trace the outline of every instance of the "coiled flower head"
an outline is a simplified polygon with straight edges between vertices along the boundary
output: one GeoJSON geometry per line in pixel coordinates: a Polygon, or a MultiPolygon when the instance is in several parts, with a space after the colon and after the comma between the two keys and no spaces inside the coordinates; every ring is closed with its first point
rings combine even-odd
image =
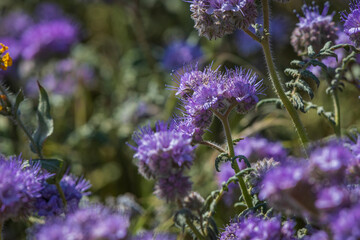
{"type": "Polygon", "coordinates": [[[257,9],[254,0],[193,0],[191,1],[190,9],[192,13],[191,16],[195,23],[195,27],[198,31],[200,36],[204,36],[210,39],[223,37],[224,35],[233,33],[237,29],[244,29],[248,28],[250,24],[254,23],[257,16],[257,9]]]}
{"type": "Polygon", "coordinates": [[[149,178],[167,177],[175,173],[180,172],[185,168],[190,166],[192,164],[194,157],[194,152],[195,146],[191,145],[192,138],[189,136],[179,131],[176,131],[175,125],[161,122],[156,123],[156,130],[154,131],[148,126],[143,128],[138,132],[133,135],[133,139],[136,143],[138,147],[132,147],[136,152],[134,158],[138,159],[138,163],[139,171],[144,177],[149,178]]]}
{"type": "Polygon", "coordinates": [[[26,166],[23,162],[21,156],[15,157],[11,157],[8,159],[0,155],[0,223],[10,218],[19,218],[26,217],[32,210],[36,199],[41,196],[40,192],[43,188],[42,183],[50,176],[42,173],[39,163],[32,166],[26,166]]]}
{"type": "Polygon", "coordinates": [[[191,189],[192,184],[187,176],[183,176],[182,172],[178,172],[178,173],[163,178],[159,178],[155,186],[155,195],[162,199],[166,200],[168,202],[177,200],[186,197],[191,189]]]}
{"type": "MultiPolygon", "coordinates": [[[[92,185],[86,180],[82,178],[77,178],[70,174],[66,174],[60,182],[60,186],[63,191],[68,205],[66,210],[72,212],[76,210],[82,197],[91,194],[87,191],[92,185]]],[[[39,216],[54,216],[59,215],[65,211],[62,200],[57,189],[55,185],[44,182],[44,188],[40,191],[41,196],[36,200],[35,205],[37,212],[39,216]]]]}
{"type": "Polygon", "coordinates": [[[344,31],[356,45],[356,46],[360,46],[360,2],[357,0],[355,1],[350,3],[350,13],[343,12],[342,15],[342,19],[344,22],[344,31]]]}
{"type": "Polygon", "coordinates": [[[315,3],[311,6],[303,5],[302,9],[304,16],[302,17],[298,14],[299,22],[293,32],[291,38],[291,43],[295,51],[300,55],[306,54],[309,46],[313,46],[314,49],[317,53],[321,49],[326,42],[332,41],[334,44],[338,37],[337,34],[337,30],[338,30],[333,21],[333,17],[334,13],[328,15],[330,5],[327,1],[324,6],[323,10],[320,14],[319,6],[315,5],[315,3]]]}

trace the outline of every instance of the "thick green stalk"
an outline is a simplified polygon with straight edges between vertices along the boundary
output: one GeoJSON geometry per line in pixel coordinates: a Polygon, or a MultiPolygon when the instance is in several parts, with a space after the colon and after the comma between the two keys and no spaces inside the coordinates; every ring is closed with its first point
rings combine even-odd
{"type": "Polygon", "coordinates": [[[269,7],[268,0],[262,0],[263,5],[264,27],[264,37],[261,41],[261,43],[265,57],[269,72],[270,78],[277,94],[281,100],[292,120],[296,129],[300,139],[304,147],[305,147],[308,142],[308,138],[306,132],[297,112],[288,98],[285,93],[276,70],[271,51],[270,47],[269,28],[269,7]]]}
{"type": "Polygon", "coordinates": [[[201,234],[191,221],[187,218],[186,217],[186,222],[188,226],[189,226],[192,231],[196,236],[199,240],[205,240],[205,237],[201,235],[201,234]]]}
{"type": "Polygon", "coordinates": [[[341,128],[340,111],[340,104],[338,94],[338,90],[336,89],[334,89],[331,95],[332,96],[334,108],[335,122],[334,130],[337,137],[341,137],[341,128]]]}
{"type": "MultiPolygon", "coordinates": [[[[231,111],[236,105],[234,103],[233,105],[229,107],[225,114],[220,113],[215,110],[213,110],[214,114],[218,117],[222,124],[224,129],[228,145],[230,158],[231,158],[235,157],[235,153],[234,148],[229,121],[228,119],[231,111]]],[[[252,208],[253,206],[252,199],[247,189],[245,182],[242,177],[243,176],[237,176],[242,195],[243,196],[245,201],[248,208],[252,208]]],[[[236,174],[240,172],[237,161],[233,166],[232,166],[236,174]]]]}

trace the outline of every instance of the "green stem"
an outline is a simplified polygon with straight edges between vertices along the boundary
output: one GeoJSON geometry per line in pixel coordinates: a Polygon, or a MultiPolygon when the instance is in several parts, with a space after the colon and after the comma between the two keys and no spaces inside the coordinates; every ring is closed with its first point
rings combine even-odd
{"type": "Polygon", "coordinates": [[[67,207],[67,203],[64,192],[63,191],[58,181],[57,180],[55,184],[58,191],[62,200],[64,207],[65,210],[67,207]]]}
{"type": "Polygon", "coordinates": [[[2,235],[3,227],[3,223],[4,222],[0,221],[0,240],[2,240],[2,235]]]}
{"type": "MultiPolygon", "coordinates": [[[[230,158],[231,158],[235,157],[235,153],[234,148],[229,121],[228,118],[232,108],[236,106],[235,105],[230,107],[229,108],[224,115],[216,111],[213,111],[214,113],[219,119],[222,123],[225,132],[229,150],[229,154],[230,158]]],[[[248,208],[252,208],[253,206],[252,199],[249,193],[244,180],[241,176],[237,176],[242,195],[243,196],[245,201],[248,208]]],[[[237,162],[232,166],[235,172],[236,173],[240,172],[240,169],[237,162]]]]}
{"type": "Polygon", "coordinates": [[[337,89],[334,89],[331,95],[332,96],[334,108],[335,122],[334,130],[337,137],[341,137],[341,128],[340,111],[340,104],[339,100],[338,93],[337,89]]]}
{"type": "Polygon", "coordinates": [[[202,235],[201,234],[191,221],[187,218],[186,217],[186,222],[187,224],[195,235],[196,235],[197,238],[201,240],[205,240],[204,236],[202,235]]]}
{"type": "Polygon", "coordinates": [[[264,37],[261,43],[265,57],[269,72],[270,78],[275,89],[277,94],[281,100],[290,116],[293,122],[304,148],[308,142],[308,138],[306,132],[297,112],[288,98],[285,93],[276,70],[272,55],[270,48],[269,27],[269,7],[268,0],[262,0],[263,5],[264,27],[264,37]]]}
{"type": "Polygon", "coordinates": [[[207,146],[216,150],[222,153],[225,153],[226,151],[224,149],[217,145],[211,142],[207,141],[202,141],[198,143],[206,146],[207,146]]]}

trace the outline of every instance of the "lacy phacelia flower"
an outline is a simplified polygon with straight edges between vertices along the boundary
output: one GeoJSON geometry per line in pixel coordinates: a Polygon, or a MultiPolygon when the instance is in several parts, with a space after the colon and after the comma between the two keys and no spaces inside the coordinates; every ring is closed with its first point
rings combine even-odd
{"type": "Polygon", "coordinates": [[[342,13],[342,19],[344,22],[344,31],[350,38],[355,44],[356,46],[360,46],[360,2],[357,0],[355,1],[350,3],[350,13],[345,13],[347,12],[342,13]]]}
{"type": "Polygon", "coordinates": [[[9,53],[4,54],[8,49],[8,47],[1,43],[0,44],[1,47],[0,52],[0,68],[3,70],[7,70],[8,67],[12,66],[12,59],[9,54],[9,53]]]}
{"type": "Polygon", "coordinates": [[[59,54],[62,55],[67,53],[73,45],[75,43],[78,41],[78,29],[72,21],[65,19],[58,19],[51,21],[41,22],[32,26],[26,30],[22,36],[21,40],[23,47],[22,53],[22,57],[26,59],[32,59],[40,57],[46,57],[59,54]]]}
{"type": "Polygon", "coordinates": [[[184,198],[188,194],[191,189],[191,183],[188,177],[187,176],[183,176],[181,172],[180,172],[173,175],[167,176],[169,177],[159,178],[155,186],[155,195],[156,195],[161,199],[163,199],[169,202],[184,198]]]}
{"type": "Polygon", "coordinates": [[[242,217],[235,220],[227,226],[221,234],[219,240],[242,240],[249,239],[264,240],[271,239],[286,240],[295,239],[294,235],[295,233],[293,224],[285,223],[283,226],[279,218],[264,219],[261,217],[251,215],[246,218],[242,217]]]}
{"type": "Polygon", "coordinates": [[[244,29],[248,28],[250,24],[254,23],[257,16],[257,9],[254,0],[194,0],[189,2],[191,3],[190,8],[192,13],[191,16],[195,23],[195,28],[199,31],[199,35],[207,37],[208,39],[219,38],[223,37],[226,34],[231,34],[237,29],[244,29]]]}
{"type": "Polygon", "coordinates": [[[245,114],[251,110],[259,100],[257,95],[262,94],[262,82],[258,80],[258,76],[250,71],[240,68],[228,69],[224,72],[218,71],[220,69],[212,70],[210,66],[201,71],[200,71],[197,66],[185,68],[182,72],[178,73],[175,81],[177,81],[179,85],[176,94],[182,99],[186,114],[186,116],[190,117],[194,123],[194,126],[199,127],[203,129],[209,126],[212,120],[212,111],[224,112],[230,108],[235,107],[238,112],[242,114],[245,114]]]}
{"type": "Polygon", "coordinates": [[[317,195],[317,198],[315,204],[318,209],[324,211],[333,211],[350,203],[350,196],[349,191],[345,188],[337,186],[332,186],[328,188],[321,189],[317,195]]]}
{"type": "Polygon", "coordinates": [[[151,231],[147,231],[149,232],[141,233],[139,234],[134,237],[131,238],[131,240],[176,240],[176,235],[165,233],[156,233],[151,231]]]}
{"type": "Polygon", "coordinates": [[[133,135],[133,139],[136,143],[138,147],[132,147],[136,152],[133,157],[138,160],[139,171],[145,178],[152,178],[167,177],[175,173],[180,172],[185,168],[189,167],[192,163],[194,158],[194,152],[195,146],[191,145],[192,138],[175,129],[174,124],[169,124],[161,122],[156,123],[156,130],[154,131],[148,126],[143,128],[138,132],[133,135]]]}
{"type": "Polygon", "coordinates": [[[162,64],[165,69],[171,71],[171,70],[175,70],[185,65],[198,60],[201,56],[202,58],[203,53],[200,47],[195,45],[192,45],[184,41],[173,41],[165,50],[165,52],[162,60],[162,64]]]}
{"type": "MultiPolygon", "coordinates": [[[[91,194],[87,191],[92,185],[86,180],[82,178],[77,178],[72,175],[65,175],[60,182],[60,185],[64,193],[67,203],[67,207],[66,211],[72,212],[76,210],[82,197],[91,194]]],[[[55,185],[44,182],[44,187],[40,193],[42,195],[36,200],[35,204],[36,210],[39,216],[55,216],[65,212],[62,200],[57,189],[55,185]]]]}
{"type": "Polygon", "coordinates": [[[121,240],[127,238],[128,228],[130,224],[130,221],[128,216],[121,213],[111,211],[111,210],[102,206],[90,206],[90,207],[79,209],[75,212],[67,215],[66,218],[57,218],[50,220],[43,225],[38,227],[33,230],[34,235],[32,239],[43,240],[55,240],[68,239],[71,235],[74,239],[81,240],[97,240],[101,239],[112,240],[121,240]]]}
{"type": "Polygon", "coordinates": [[[333,20],[333,14],[328,15],[329,8],[330,6],[329,2],[326,2],[323,11],[320,13],[319,7],[316,5],[309,6],[305,4],[302,8],[304,14],[304,18],[299,16],[299,22],[293,32],[291,38],[291,43],[295,51],[300,55],[306,54],[309,46],[313,46],[314,49],[317,53],[321,49],[326,42],[332,41],[334,44],[338,37],[337,34],[337,28],[333,20]]]}
{"type": "Polygon", "coordinates": [[[0,223],[1,223],[10,218],[20,218],[25,217],[32,211],[35,200],[40,196],[40,192],[42,189],[42,184],[49,175],[41,174],[41,169],[39,163],[32,166],[24,166],[21,156],[15,157],[11,157],[7,159],[0,155],[0,223]]]}

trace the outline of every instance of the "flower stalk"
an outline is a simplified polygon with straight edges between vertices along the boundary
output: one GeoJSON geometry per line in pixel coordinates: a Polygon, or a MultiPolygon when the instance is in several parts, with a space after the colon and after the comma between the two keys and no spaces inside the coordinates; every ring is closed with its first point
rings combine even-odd
{"type": "Polygon", "coordinates": [[[264,23],[264,36],[260,43],[263,49],[270,77],[271,80],[276,93],[281,100],[290,116],[293,122],[298,134],[304,149],[309,141],[304,127],[300,119],[298,114],[290,101],[286,95],[277,73],[270,47],[269,21],[269,7],[268,0],[262,0],[263,9],[264,23]]]}

